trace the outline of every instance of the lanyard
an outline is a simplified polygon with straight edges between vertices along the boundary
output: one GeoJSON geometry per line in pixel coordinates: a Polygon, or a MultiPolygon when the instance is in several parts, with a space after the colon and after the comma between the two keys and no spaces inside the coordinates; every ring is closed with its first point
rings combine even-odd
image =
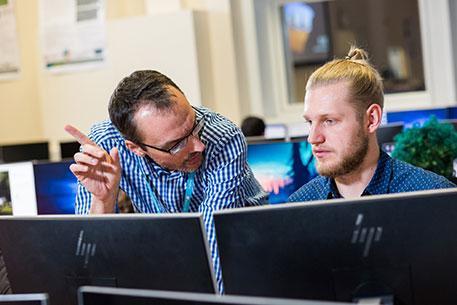
{"type": "MultiPolygon", "coordinates": [[[[185,198],[182,212],[187,213],[185,212],[189,212],[190,204],[193,192],[194,186],[194,184],[195,172],[190,172],[188,176],[186,183],[185,198]]],[[[148,178],[150,177],[146,176],[147,177],[149,182],[148,185],[148,191],[150,196],[157,211],[163,212],[167,212],[161,204],[152,188],[151,183],[153,182],[148,178]]]]}
{"type": "Polygon", "coordinates": [[[188,174],[188,177],[186,183],[185,199],[183,208],[183,212],[185,213],[189,211],[191,199],[194,187],[194,184],[195,172],[192,172],[188,174]]]}

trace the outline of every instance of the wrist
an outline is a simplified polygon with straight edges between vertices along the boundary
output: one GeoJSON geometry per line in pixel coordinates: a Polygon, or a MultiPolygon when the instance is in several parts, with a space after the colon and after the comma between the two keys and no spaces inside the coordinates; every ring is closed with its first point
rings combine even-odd
{"type": "Polygon", "coordinates": [[[96,198],[95,196],[92,196],[90,211],[89,213],[92,214],[105,214],[114,213],[115,201],[116,196],[111,196],[107,198],[103,199],[96,198]]]}

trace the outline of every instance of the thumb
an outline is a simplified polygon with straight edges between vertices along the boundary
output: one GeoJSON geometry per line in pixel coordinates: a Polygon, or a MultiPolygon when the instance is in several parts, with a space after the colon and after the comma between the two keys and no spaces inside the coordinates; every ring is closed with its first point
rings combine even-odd
{"type": "Polygon", "coordinates": [[[119,167],[120,165],[120,161],[118,149],[117,147],[113,147],[110,151],[110,156],[113,161],[114,165],[118,166],[119,167]]]}

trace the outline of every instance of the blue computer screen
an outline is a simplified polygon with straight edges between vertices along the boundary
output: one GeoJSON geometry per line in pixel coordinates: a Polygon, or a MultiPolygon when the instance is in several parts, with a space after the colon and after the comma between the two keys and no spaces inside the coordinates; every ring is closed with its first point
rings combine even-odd
{"type": "Polygon", "coordinates": [[[450,110],[447,108],[438,108],[434,109],[430,109],[407,111],[395,112],[387,113],[387,123],[402,122],[404,123],[405,128],[410,128],[415,124],[422,125],[426,121],[433,115],[439,120],[449,119],[449,114],[450,110]]]}
{"type": "Polygon", "coordinates": [[[317,171],[315,167],[315,161],[311,149],[311,145],[305,141],[299,142],[276,142],[256,144],[248,144],[248,163],[252,169],[255,177],[269,194],[269,203],[280,203],[287,202],[288,197],[299,188],[317,175],[317,171]]]}
{"type": "Polygon", "coordinates": [[[75,212],[74,205],[77,188],[77,180],[69,169],[70,164],[74,161],[62,161],[60,162],[40,163],[34,164],[35,187],[36,191],[37,207],[38,214],[74,214],[75,212]]]}

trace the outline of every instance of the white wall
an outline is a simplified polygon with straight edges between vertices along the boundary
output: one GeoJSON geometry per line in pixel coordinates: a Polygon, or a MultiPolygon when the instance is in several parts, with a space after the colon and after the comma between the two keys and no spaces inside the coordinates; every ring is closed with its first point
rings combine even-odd
{"type": "Polygon", "coordinates": [[[65,74],[51,74],[46,71],[39,71],[39,98],[42,103],[43,133],[45,138],[56,140],[72,139],[63,131],[63,126],[69,123],[75,125],[85,132],[89,131],[90,126],[94,123],[108,118],[107,108],[110,95],[119,81],[124,77],[136,70],[145,69],[157,70],[165,74],[175,81],[185,93],[190,102],[195,105],[201,105],[201,96],[193,16],[191,11],[181,11],[151,16],[140,16],[110,21],[107,24],[107,62],[104,67],[88,71],[65,74]]]}

